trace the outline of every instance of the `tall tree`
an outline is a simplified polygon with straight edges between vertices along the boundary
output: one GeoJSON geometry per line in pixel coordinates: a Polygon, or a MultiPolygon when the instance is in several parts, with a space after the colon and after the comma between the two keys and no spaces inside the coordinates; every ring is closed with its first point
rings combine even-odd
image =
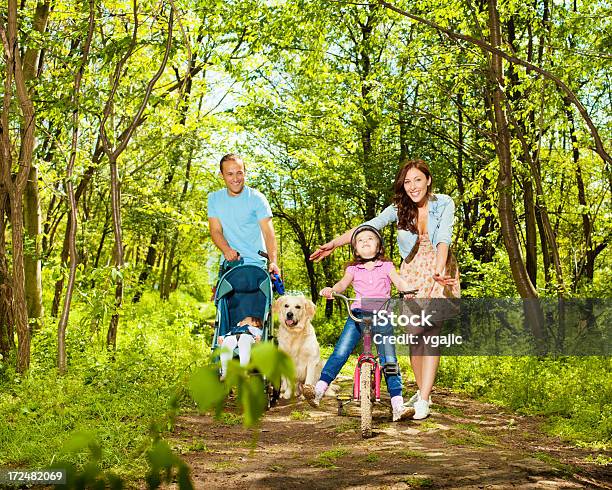
{"type": "Polygon", "coordinates": [[[76,158],[78,139],[80,91],[84,70],[87,65],[95,24],[95,0],[89,0],[89,11],[87,37],[84,43],[81,61],[79,67],[74,76],[74,88],[71,102],[73,107],[72,114],[72,135],[70,155],[66,170],[65,186],[68,199],[70,216],[68,223],[68,247],[70,258],[69,274],[62,314],[58,324],[58,366],[60,373],[65,373],[67,369],[67,359],[65,339],[65,334],[68,323],[78,260],[78,256],[76,248],[76,233],[78,224],[77,217],[77,206],[73,183],[73,174],[76,158]]]}
{"type": "Polygon", "coordinates": [[[118,166],[118,159],[125,150],[144,112],[155,85],[163,73],[167,63],[172,43],[173,21],[174,12],[171,8],[169,13],[167,38],[163,56],[158,70],[149,81],[147,85],[139,106],[123,134],[123,137],[114,144],[111,140],[115,127],[110,132],[106,126],[114,108],[116,93],[123,75],[125,66],[136,46],[139,22],[136,2],[134,0],[133,9],[134,22],[131,39],[125,52],[115,67],[112,79],[112,87],[103,111],[102,120],[100,124],[100,133],[103,149],[109,161],[110,177],[110,191],[113,231],[115,242],[114,252],[115,282],[115,310],[112,315],[107,334],[107,347],[116,349],[116,342],[120,311],[123,301],[123,295],[124,281],[122,276],[124,263],[124,249],[121,216],[121,193],[118,166]]]}
{"type": "Polygon", "coordinates": [[[0,35],[2,39],[4,59],[4,85],[3,106],[0,131],[1,173],[4,188],[10,202],[10,211],[12,235],[12,242],[14,318],[18,337],[18,346],[17,369],[21,372],[27,371],[30,364],[30,333],[26,300],[24,252],[23,199],[32,162],[36,128],[35,110],[27,87],[21,58],[17,27],[17,16],[18,10],[16,0],[8,0],[7,18],[0,25],[0,35]],[[11,128],[9,116],[13,103],[19,109],[19,134],[15,135],[11,128]]]}

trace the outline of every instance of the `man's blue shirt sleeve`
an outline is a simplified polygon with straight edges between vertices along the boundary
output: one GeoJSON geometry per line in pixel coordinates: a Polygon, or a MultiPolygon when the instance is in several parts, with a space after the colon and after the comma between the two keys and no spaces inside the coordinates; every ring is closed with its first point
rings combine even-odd
{"type": "Polygon", "coordinates": [[[265,218],[269,218],[273,216],[270,205],[264,195],[257,191],[253,193],[255,198],[254,201],[254,206],[257,219],[259,221],[265,218]]]}
{"type": "Polygon", "coordinates": [[[211,218],[218,218],[218,212],[216,208],[215,199],[214,193],[210,193],[208,196],[208,217],[211,218]]]}

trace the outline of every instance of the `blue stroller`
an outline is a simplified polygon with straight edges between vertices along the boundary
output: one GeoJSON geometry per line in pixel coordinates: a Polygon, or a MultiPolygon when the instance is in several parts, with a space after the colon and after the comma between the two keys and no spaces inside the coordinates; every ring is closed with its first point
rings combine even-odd
{"type": "MultiPolygon", "coordinates": [[[[215,329],[212,344],[212,351],[219,346],[219,338],[227,334],[239,335],[250,335],[244,327],[236,327],[237,323],[247,316],[261,318],[262,341],[274,341],[272,312],[273,292],[272,281],[267,271],[261,267],[254,265],[245,265],[238,261],[233,263],[229,262],[224,262],[221,267],[219,280],[217,284],[214,299],[216,310],[215,329]]],[[[280,390],[275,388],[264,376],[264,385],[268,401],[269,408],[279,400],[280,390]]],[[[238,357],[238,348],[233,351],[234,357],[238,357]]]]}

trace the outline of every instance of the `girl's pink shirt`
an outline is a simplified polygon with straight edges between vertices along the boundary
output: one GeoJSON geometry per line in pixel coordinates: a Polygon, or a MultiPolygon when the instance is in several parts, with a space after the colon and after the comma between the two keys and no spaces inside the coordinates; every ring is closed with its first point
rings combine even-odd
{"type": "MultiPolygon", "coordinates": [[[[352,277],[352,284],[357,300],[351,304],[351,309],[362,308],[361,302],[361,298],[374,299],[386,299],[390,298],[391,292],[391,285],[390,272],[396,268],[392,262],[376,260],[373,270],[367,270],[364,264],[360,264],[348,266],[346,270],[352,277]]],[[[366,305],[369,311],[371,305],[366,305]]]]}

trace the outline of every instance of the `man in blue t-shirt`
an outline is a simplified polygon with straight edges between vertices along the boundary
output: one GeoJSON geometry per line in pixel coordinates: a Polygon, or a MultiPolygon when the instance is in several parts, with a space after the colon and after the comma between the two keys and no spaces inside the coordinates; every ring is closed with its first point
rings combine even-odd
{"type": "Polygon", "coordinates": [[[229,154],[222,157],[220,164],[220,173],[225,183],[226,188],[208,194],[208,213],[209,227],[212,240],[222,253],[224,258],[229,261],[234,261],[242,258],[245,264],[265,265],[265,259],[258,254],[259,249],[266,251],[269,257],[269,271],[281,274],[277,263],[277,247],[270,206],[264,195],[258,191],[245,185],[245,167],[242,158],[235,154],[229,154]]]}

